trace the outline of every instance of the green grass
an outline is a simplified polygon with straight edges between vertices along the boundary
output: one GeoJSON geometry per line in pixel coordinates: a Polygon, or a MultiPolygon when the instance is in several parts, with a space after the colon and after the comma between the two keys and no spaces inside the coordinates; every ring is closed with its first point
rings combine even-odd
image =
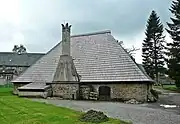
{"type": "Polygon", "coordinates": [[[0,87],[0,98],[4,96],[12,96],[12,88],[0,87]]]}
{"type": "Polygon", "coordinates": [[[163,87],[161,86],[153,86],[158,89],[162,89],[176,92],[180,92],[178,88],[177,89],[176,85],[163,85],[163,87]]]}
{"type": "Polygon", "coordinates": [[[177,91],[179,89],[174,85],[163,85],[163,89],[173,91],[177,91]]]}
{"type": "MultiPolygon", "coordinates": [[[[67,108],[60,107],[56,107],[56,106],[43,103],[35,102],[30,100],[17,97],[12,95],[11,90],[10,88],[0,88],[0,124],[92,124],[90,123],[79,122],[79,118],[82,113],[77,111],[72,110],[67,108]]],[[[111,119],[107,122],[103,123],[100,124],[127,124],[129,123],[125,122],[115,119],[111,119]]]]}

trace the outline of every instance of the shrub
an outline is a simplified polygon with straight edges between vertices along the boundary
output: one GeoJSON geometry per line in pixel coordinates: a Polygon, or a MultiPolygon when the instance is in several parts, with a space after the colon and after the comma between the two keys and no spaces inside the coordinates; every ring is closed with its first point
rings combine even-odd
{"type": "Polygon", "coordinates": [[[176,81],[175,83],[178,90],[179,88],[180,90],[180,81],[176,81]]]}
{"type": "Polygon", "coordinates": [[[155,90],[151,89],[150,91],[155,98],[158,99],[159,99],[158,92],[155,90]]]}
{"type": "Polygon", "coordinates": [[[89,110],[89,111],[82,115],[80,119],[80,121],[85,122],[99,123],[108,121],[110,119],[102,112],[93,110],[89,110]]]}

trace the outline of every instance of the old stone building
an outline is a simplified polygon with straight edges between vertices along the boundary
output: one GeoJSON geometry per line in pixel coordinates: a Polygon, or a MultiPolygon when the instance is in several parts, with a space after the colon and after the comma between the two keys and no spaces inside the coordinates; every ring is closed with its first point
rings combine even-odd
{"type": "Polygon", "coordinates": [[[7,83],[7,82],[12,80],[15,77],[19,75],[23,72],[29,67],[33,64],[45,54],[39,53],[22,53],[20,54],[12,52],[0,52],[0,85],[3,84],[7,83]]]}
{"type": "Polygon", "coordinates": [[[152,87],[153,80],[145,74],[140,66],[136,64],[122,46],[118,44],[116,39],[112,36],[110,31],[104,31],[85,34],[70,36],[70,28],[72,27],[67,24],[62,26],[62,41],[54,47],[45,55],[41,58],[34,64],[26,70],[23,74],[12,81],[14,84],[14,94],[18,94],[20,96],[38,96],[46,98],[47,97],[60,97],[66,99],[89,99],[91,93],[97,94],[97,98],[100,100],[124,100],[135,99],[139,101],[147,101],[151,96],[150,90],[152,87]]]}

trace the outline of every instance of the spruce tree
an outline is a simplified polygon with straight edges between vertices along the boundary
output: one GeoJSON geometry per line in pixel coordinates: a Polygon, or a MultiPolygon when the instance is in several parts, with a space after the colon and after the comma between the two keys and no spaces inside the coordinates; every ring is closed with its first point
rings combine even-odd
{"type": "Polygon", "coordinates": [[[171,19],[171,22],[166,24],[168,25],[168,27],[167,31],[170,35],[173,40],[173,42],[167,44],[168,48],[167,46],[168,53],[167,51],[168,58],[167,61],[168,69],[168,73],[171,78],[174,79],[177,87],[180,88],[180,0],[174,0],[171,5],[170,9],[169,9],[173,16],[173,17],[169,18],[171,19]]]}
{"type": "Polygon", "coordinates": [[[151,78],[156,79],[156,82],[158,82],[158,77],[159,73],[163,73],[164,71],[164,55],[163,57],[164,52],[164,48],[165,38],[163,35],[163,25],[160,21],[160,19],[157,15],[155,11],[152,11],[147,22],[145,34],[146,36],[145,40],[144,40],[142,45],[142,49],[143,65],[147,73],[151,78]]]}
{"type": "Polygon", "coordinates": [[[151,57],[150,57],[152,52],[151,49],[152,45],[153,45],[149,37],[148,32],[150,31],[146,30],[146,37],[144,41],[143,40],[142,52],[143,62],[142,63],[144,68],[149,76],[154,79],[153,65],[151,57]]]}

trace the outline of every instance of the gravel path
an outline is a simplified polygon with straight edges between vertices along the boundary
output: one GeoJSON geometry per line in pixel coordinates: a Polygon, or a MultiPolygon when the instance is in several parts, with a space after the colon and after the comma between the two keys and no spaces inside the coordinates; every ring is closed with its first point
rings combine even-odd
{"type": "Polygon", "coordinates": [[[104,112],[109,116],[111,117],[120,119],[125,120],[129,120],[133,122],[133,124],[180,124],[180,114],[179,116],[176,112],[168,111],[167,111],[159,107],[150,107],[149,104],[134,105],[130,104],[126,104],[114,102],[104,102],[82,101],[78,101],[64,100],[60,100],[42,99],[34,99],[32,100],[43,102],[45,102],[49,104],[53,104],[59,106],[70,108],[80,111],[86,111],[90,109],[94,109],[103,111],[104,112]]]}

